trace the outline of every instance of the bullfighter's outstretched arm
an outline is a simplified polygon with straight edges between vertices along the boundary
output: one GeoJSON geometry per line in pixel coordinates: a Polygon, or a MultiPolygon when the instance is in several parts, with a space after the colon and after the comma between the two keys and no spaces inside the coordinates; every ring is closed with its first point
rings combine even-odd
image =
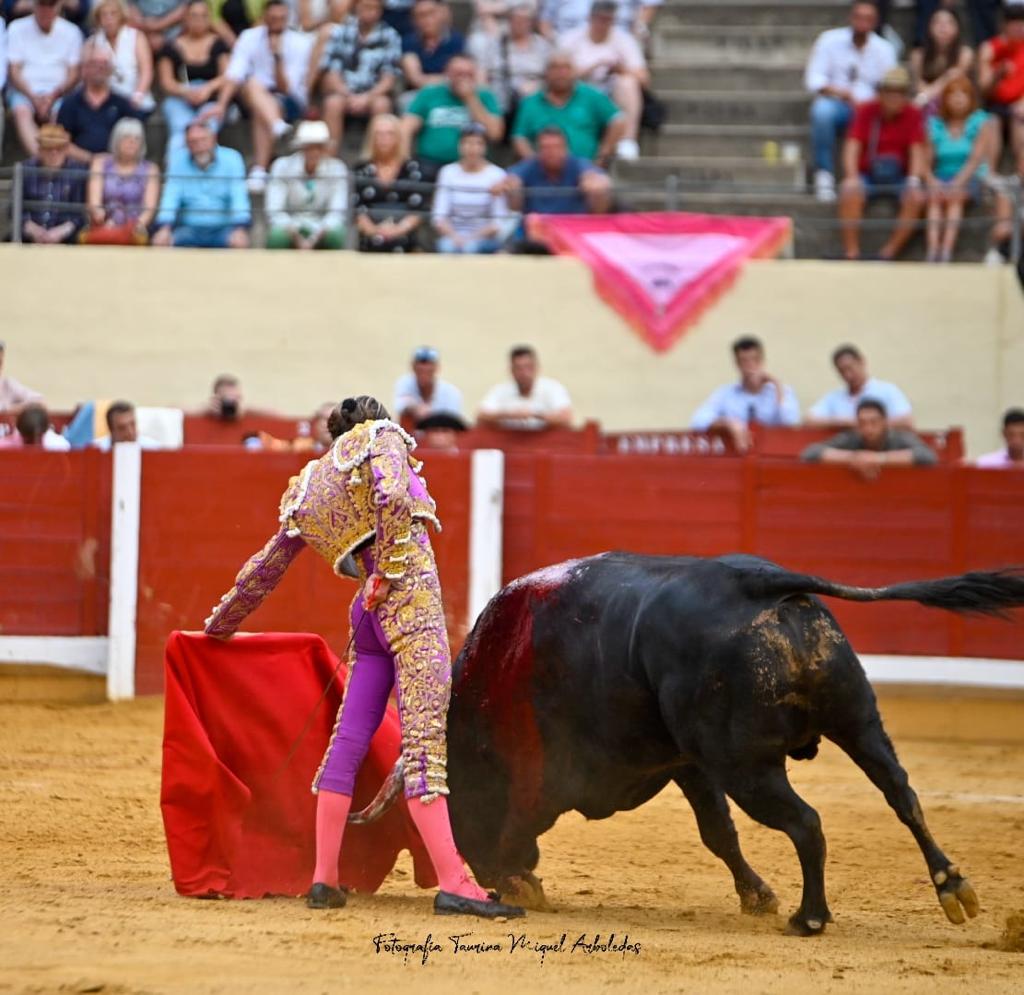
{"type": "Polygon", "coordinates": [[[234,633],[247,616],[253,612],[276,586],[288,567],[305,545],[303,539],[297,535],[289,535],[283,527],[266,544],[260,551],[251,557],[240,570],[230,591],[222,597],[205,624],[204,633],[224,639],[234,633]]]}

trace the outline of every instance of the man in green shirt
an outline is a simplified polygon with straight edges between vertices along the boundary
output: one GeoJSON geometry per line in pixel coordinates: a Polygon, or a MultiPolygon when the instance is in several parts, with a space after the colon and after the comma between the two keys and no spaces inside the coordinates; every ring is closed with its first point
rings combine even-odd
{"type": "Polygon", "coordinates": [[[433,179],[440,167],[458,160],[460,135],[464,127],[474,121],[482,125],[490,142],[500,141],[504,132],[504,121],[495,97],[489,90],[476,87],[476,66],[473,59],[464,55],[451,57],[445,70],[446,82],[426,87],[417,93],[403,118],[402,125],[406,139],[429,179],[433,179]]]}
{"type": "Polygon", "coordinates": [[[856,427],[841,432],[824,441],[810,445],[801,454],[802,461],[843,464],[868,481],[877,479],[884,465],[935,465],[938,461],[937,454],[916,434],[906,429],[890,427],[885,406],[874,398],[863,398],[856,407],[856,427]]]}
{"type": "Polygon", "coordinates": [[[554,126],[560,128],[567,137],[570,154],[593,161],[602,168],[607,166],[619,141],[625,137],[626,119],[610,98],[595,88],[576,81],[572,54],[556,51],[545,66],[545,88],[521,101],[512,130],[513,144],[518,157],[526,159],[534,155],[533,141],[543,128],[554,126]]]}

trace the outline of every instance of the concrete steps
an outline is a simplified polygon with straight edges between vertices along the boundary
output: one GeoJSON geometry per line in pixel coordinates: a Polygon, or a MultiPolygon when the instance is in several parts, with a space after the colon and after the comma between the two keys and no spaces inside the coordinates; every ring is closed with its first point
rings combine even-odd
{"type": "MultiPolygon", "coordinates": [[[[728,215],[772,217],[787,216],[793,221],[794,253],[799,258],[838,258],[840,244],[835,205],[818,203],[809,193],[775,193],[747,190],[723,191],[695,191],[681,187],[668,203],[663,191],[652,190],[619,196],[618,201],[621,210],[650,211],[675,210],[728,215]]],[[[862,230],[861,245],[865,257],[877,252],[890,233],[896,214],[896,201],[885,199],[869,203],[862,230]]],[[[986,208],[969,208],[957,249],[957,260],[980,262],[987,249],[991,221],[986,208]]],[[[921,261],[925,255],[924,227],[922,221],[920,231],[911,242],[903,258],[921,261]]]]}
{"type": "MultiPolygon", "coordinates": [[[[678,25],[701,26],[724,24],[738,24],[759,29],[778,27],[805,27],[819,31],[846,23],[849,4],[846,0],[773,0],[767,3],[762,0],[713,0],[707,3],[696,0],[668,0],[658,9],[657,22],[659,27],[678,25]]],[[[910,15],[899,11],[895,18],[898,24],[910,15]]]]}
{"type": "Polygon", "coordinates": [[[806,158],[809,143],[807,126],[803,124],[750,124],[728,125],[677,123],[672,122],[665,125],[658,135],[644,134],[640,140],[644,156],[763,157],[766,142],[774,142],[781,147],[787,144],[796,144],[806,158]]]}
{"type": "MultiPolygon", "coordinates": [[[[768,4],[760,0],[719,0],[701,3],[696,0],[669,0],[658,10],[656,30],[674,27],[704,27],[718,25],[741,25],[747,30],[760,32],[772,28],[803,28],[814,33],[845,25],[848,18],[849,2],[832,2],[828,0],[774,0],[768,4]]],[[[905,39],[912,33],[914,16],[910,6],[898,7],[891,12],[890,25],[905,39]]]]}
{"type": "Polygon", "coordinates": [[[804,63],[778,64],[767,62],[744,65],[724,65],[714,62],[707,63],[692,61],[660,60],[651,67],[653,85],[656,92],[667,90],[707,90],[753,92],[799,91],[803,88],[804,63]]]}
{"type": "Polygon", "coordinates": [[[806,190],[805,169],[803,163],[768,162],[762,158],[744,157],[682,156],[655,156],[634,161],[617,163],[614,170],[615,179],[630,183],[663,183],[667,177],[675,177],[680,184],[699,186],[710,189],[719,188],[769,188],[777,191],[806,190]]]}
{"type": "Polygon", "coordinates": [[[819,30],[813,27],[771,27],[756,31],[748,26],[718,24],[694,26],[657,25],[652,43],[654,61],[668,60],[714,62],[720,65],[743,65],[754,61],[761,64],[790,65],[804,63],[819,30]]]}
{"type": "Polygon", "coordinates": [[[732,90],[659,90],[659,95],[668,107],[670,121],[691,124],[739,125],[790,125],[807,124],[811,96],[802,90],[764,93],[754,92],[737,93],[732,90]]]}

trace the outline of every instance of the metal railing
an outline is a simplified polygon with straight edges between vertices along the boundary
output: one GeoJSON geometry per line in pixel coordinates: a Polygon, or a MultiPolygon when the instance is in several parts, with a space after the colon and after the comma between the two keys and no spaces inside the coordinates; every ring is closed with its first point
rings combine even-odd
{"type": "MultiPolygon", "coordinates": [[[[794,237],[837,233],[844,226],[833,204],[827,217],[821,217],[821,208],[803,186],[720,181],[690,180],[671,172],[659,180],[646,182],[613,181],[611,188],[612,211],[697,211],[702,213],[741,214],[752,206],[763,205],[764,213],[789,215],[794,220],[794,237]],[[794,196],[802,198],[798,204],[791,203],[794,196]],[[705,202],[713,194],[714,204],[705,202]]],[[[89,212],[84,202],[88,173],[82,170],[49,170],[21,163],[0,171],[0,218],[10,218],[9,242],[22,242],[25,221],[44,209],[80,214],[84,227],[89,212]],[[82,184],[82,202],[27,199],[26,182],[35,174],[58,175],[71,172],[82,184]]],[[[358,247],[357,215],[421,218],[420,231],[435,217],[431,202],[437,184],[396,180],[386,186],[400,194],[421,193],[424,206],[414,207],[400,201],[363,207],[359,204],[358,187],[376,182],[347,173],[344,210],[347,249],[358,247]]],[[[1001,182],[997,190],[991,185],[979,208],[966,213],[960,223],[961,232],[990,230],[996,222],[989,201],[996,195],[1009,201],[1012,224],[1009,261],[1018,262],[1024,249],[1024,187],[1018,177],[1001,182]]],[[[248,206],[248,219],[235,225],[261,234],[273,227],[273,214],[267,212],[263,197],[251,198],[246,186],[244,200],[248,206]]],[[[532,187],[525,193],[527,210],[547,199],[578,198],[581,209],[586,202],[583,193],[566,187],[532,187]]],[[[206,197],[213,183],[246,185],[245,179],[215,179],[191,175],[184,177],[162,176],[161,184],[170,179],[203,184],[206,197]]],[[[505,241],[520,227],[522,213],[510,210],[491,217],[506,230],[505,241]]],[[[866,232],[891,229],[894,218],[865,215],[857,225],[866,232]]],[[[227,228],[233,208],[190,205],[186,211],[193,219],[204,214],[223,215],[227,228]]],[[[898,198],[903,186],[872,187],[872,195],[898,198]]],[[[480,188],[454,187],[452,192],[480,194],[480,188]]],[[[919,231],[925,231],[929,221],[922,215],[914,224],[919,231]]],[[[308,181],[314,184],[338,182],[324,179],[308,181]]]]}

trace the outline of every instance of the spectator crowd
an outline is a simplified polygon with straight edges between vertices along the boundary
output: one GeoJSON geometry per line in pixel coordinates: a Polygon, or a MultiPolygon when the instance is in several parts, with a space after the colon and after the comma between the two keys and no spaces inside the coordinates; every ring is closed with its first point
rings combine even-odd
{"type": "MultiPolygon", "coordinates": [[[[820,430],[821,438],[806,447],[800,457],[803,461],[842,464],[866,480],[876,479],[886,465],[936,465],[940,456],[915,431],[911,402],[898,385],[870,375],[866,357],[854,344],[839,345],[830,357],[841,385],[825,392],[803,416],[794,389],[768,371],[764,344],[756,337],[743,335],[731,345],[739,379],[716,388],[690,419],[690,430],[727,441],[731,452],[750,452],[757,426],[791,428],[803,425],[820,430]]],[[[138,442],[143,448],[182,445],[182,438],[153,438],[140,430],[135,406],[130,401],[88,402],[78,407],[60,433],[54,430],[42,394],[5,373],[6,345],[0,340],[0,449],[33,446],[60,451],[91,446],[107,451],[118,442],[138,442]],[[101,414],[107,431],[96,435],[94,427],[101,414]]],[[[508,355],[508,377],[487,390],[476,411],[475,427],[516,434],[572,429],[576,418],[568,388],[558,380],[541,374],[538,350],[526,344],[513,347],[508,355]]],[[[434,347],[422,346],[413,353],[408,371],[394,381],[391,416],[416,434],[427,448],[457,449],[459,435],[473,427],[460,389],[440,376],[441,355],[434,347]]],[[[247,407],[239,378],[225,373],[215,379],[208,403],[199,416],[210,426],[205,436],[211,440],[240,442],[252,449],[323,452],[332,444],[326,422],[336,402],[324,402],[301,426],[295,438],[277,438],[261,427],[241,432],[248,421],[275,417],[247,407]]],[[[1024,407],[1007,410],[1001,423],[1005,446],[969,462],[981,468],[1024,469],[1024,407]]],[[[159,431],[165,427],[171,409],[145,409],[150,421],[159,431]]]]}
{"type": "Polygon", "coordinates": [[[933,263],[952,260],[967,205],[990,201],[994,219],[986,261],[997,265],[1009,257],[1012,232],[1012,204],[999,166],[1006,152],[1014,175],[1024,179],[1024,0],[971,0],[972,32],[969,39],[952,0],[921,0],[917,5],[917,33],[907,68],[899,65],[896,46],[878,30],[887,4],[856,0],[850,5],[848,25],[821,33],[807,61],[804,82],[813,99],[810,114],[815,194],[822,203],[838,202],[843,257],[859,259],[861,224],[867,202],[876,197],[893,197],[900,203],[895,227],[877,254],[882,261],[896,258],[904,249],[922,217],[926,218],[927,259],[933,263]]]}
{"type": "Polygon", "coordinates": [[[441,252],[490,254],[521,239],[520,211],[608,211],[612,206],[607,169],[614,159],[637,159],[639,130],[649,76],[644,49],[657,3],[634,0],[546,0],[543,7],[478,0],[467,37],[455,30],[446,0],[264,0],[236,5],[205,0],[94,0],[17,0],[0,26],[0,84],[6,80],[4,102],[24,155],[21,240],[31,242],[242,248],[253,244],[254,195],[261,195],[268,248],[330,249],[344,246],[349,173],[355,186],[357,243],[365,251],[401,252],[419,249],[426,234],[441,252]],[[167,129],[162,164],[147,160],[144,124],[157,107],[167,129]],[[225,123],[243,122],[250,135],[250,161],[218,140],[225,123]],[[365,132],[363,154],[349,165],[340,159],[344,134],[355,124],[365,132]]]}
{"type": "MultiPolygon", "coordinates": [[[[351,242],[364,251],[480,253],[534,249],[520,220],[524,213],[603,213],[616,209],[609,166],[637,158],[644,113],[655,106],[647,53],[659,0],[475,0],[466,35],[456,29],[447,0],[8,0],[0,26],[0,75],[6,110],[25,156],[20,239],[37,243],[145,244],[238,248],[260,243],[272,248],[333,249],[351,242]],[[127,121],[145,122],[157,107],[167,129],[163,163],[148,161],[144,130],[121,127],[127,121]],[[217,139],[225,124],[237,122],[249,132],[249,162],[217,139]],[[344,135],[355,126],[367,136],[361,155],[343,163],[344,135]],[[345,231],[350,176],[357,205],[354,233],[345,231]]],[[[975,204],[992,214],[987,261],[998,264],[1010,256],[1014,222],[1009,180],[1024,176],[1024,0],[966,0],[970,25],[961,24],[960,0],[917,0],[915,38],[901,66],[898,35],[884,29],[890,2],[853,0],[846,25],[822,32],[810,51],[803,80],[810,97],[811,180],[818,200],[837,204],[843,258],[860,259],[864,215],[870,200],[888,197],[899,202],[896,222],[876,258],[894,260],[923,225],[930,262],[952,260],[968,209],[975,204]]]]}

